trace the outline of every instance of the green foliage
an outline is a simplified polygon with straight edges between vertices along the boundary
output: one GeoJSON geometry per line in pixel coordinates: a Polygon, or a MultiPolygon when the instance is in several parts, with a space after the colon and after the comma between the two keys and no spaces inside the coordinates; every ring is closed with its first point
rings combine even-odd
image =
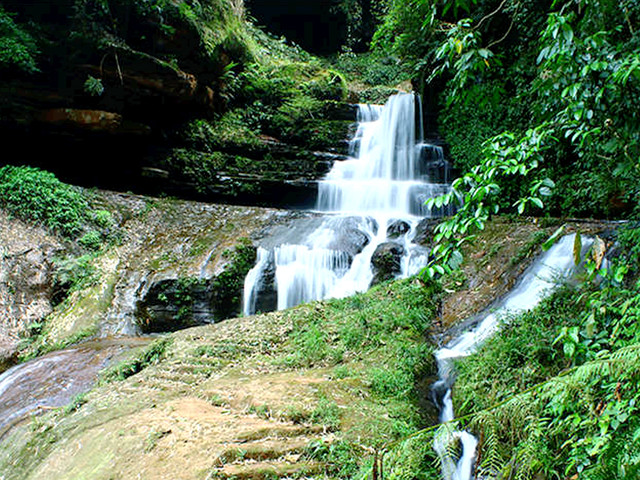
{"type": "Polygon", "coordinates": [[[89,95],[94,96],[101,96],[104,92],[104,86],[101,79],[94,78],[93,76],[89,75],[86,80],[84,84],[84,89],[89,95]]]}
{"type": "Polygon", "coordinates": [[[32,167],[23,167],[5,166],[0,169],[0,201],[5,209],[12,214],[22,219],[42,223],[65,236],[74,237],[82,231],[84,225],[89,219],[88,214],[89,206],[87,201],[81,193],[74,188],[59,181],[53,174],[32,167]]]}
{"type": "Polygon", "coordinates": [[[321,440],[314,440],[307,446],[303,455],[305,458],[322,462],[326,465],[327,473],[334,475],[338,478],[352,478],[359,470],[359,463],[357,460],[362,453],[359,446],[344,440],[338,440],[330,442],[325,442],[321,440]]]}
{"type": "Polygon", "coordinates": [[[169,299],[165,294],[160,294],[159,299],[165,303],[170,303],[179,308],[175,319],[180,323],[186,325],[190,324],[193,320],[193,304],[194,300],[193,295],[195,289],[204,287],[205,281],[202,279],[195,277],[184,277],[178,279],[175,290],[169,299]]]}
{"type": "Polygon", "coordinates": [[[120,381],[138,373],[148,366],[157,363],[164,357],[167,350],[171,345],[173,341],[169,336],[155,340],[132,358],[125,361],[106,370],[102,375],[101,381],[107,383],[115,381],[120,381]]]}
{"type": "Polygon", "coordinates": [[[139,1],[123,0],[75,0],[72,31],[70,37],[74,41],[82,44],[89,42],[100,49],[121,48],[128,46],[133,50],[144,51],[148,46],[149,39],[154,38],[171,40],[179,30],[192,43],[198,47],[187,53],[174,51],[172,42],[167,42],[168,48],[161,52],[156,49],[152,52],[160,60],[171,64],[175,62],[175,54],[191,66],[199,61],[199,69],[222,74],[225,63],[221,59],[233,59],[237,62],[245,63],[252,61],[255,44],[243,19],[244,11],[234,8],[234,2],[214,1],[203,2],[156,0],[139,1]]]}
{"type": "Polygon", "coordinates": [[[94,263],[95,258],[94,255],[87,254],[77,257],[56,258],[54,261],[55,268],[53,282],[53,295],[52,302],[55,306],[60,303],[72,293],[96,284],[99,279],[99,272],[94,263]]]}
{"type": "MultiPolygon", "coordinates": [[[[330,301],[320,306],[312,318],[304,317],[291,334],[295,345],[295,352],[289,358],[290,365],[339,364],[345,355],[361,355],[368,351],[382,348],[394,365],[386,372],[392,377],[396,367],[398,377],[403,379],[401,385],[406,387],[406,377],[412,379],[431,364],[429,349],[420,342],[418,347],[413,346],[413,341],[421,337],[430,325],[432,314],[436,306],[438,289],[435,284],[429,283],[426,288],[413,280],[406,280],[401,282],[385,283],[375,287],[365,295],[359,294],[349,299],[330,301]],[[391,337],[395,341],[386,343],[391,337]]],[[[380,378],[380,390],[383,395],[396,395],[402,388],[385,388],[380,378]]],[[[373,370],[370,378],[380,377],[373,370]]]]}
{"type": "Polygon", "coordinates": [[[95,251],[99,250],[102,246],[102,237],[100,233],[94,230],[88,232],[79,239],[78,242],[80,245],[89,250],[95,251]]]}
{"type": "Polygon", "coordinates": [[[489,340],[477,354],[459,362],[455,396],[465,401],[458,410],[466,427],[482,433],[485,440],[479,471],[515,475],[516,479],[537,476],[565,478],[577,474],[582,478],[635,478],[640,470],[640,425],[636,419],[640,403],[638,368],[640,364],[640,331],[636,319],[640,311],[637,276],[624,279],[639,261],[636,242],[639,228],[632,226],[622,230],[618,236],[625,253],[609,265],[600,284],[593,283],[601,257],[603,242],[596,240],[586,282],[575,289],[567,287],[559,290],[535,310],[511,320],[500,335],[489,340]]]}
{"type": "Polygon", "coordinates": [[[346,82],[340,73],[323,67],[319,62],[296,62],[287,61],[279,63],[251,65],[242,75],[242,95],[237,100],[245,105],[240,109],[244,114],[243,123],[257,133],[262,133],[310,148],[321,148],[334,145],[347,137],[348,122],[329,120],[329,112],[335,101],[343,101],[347,95],[346,82]]]}
{"type": "Polygon", "coordinates": [[[241,238],[238,244],[231,249],[226,250],[223,255],[228,261],[222,272],[213,279],[210,287],[213,293],[212,303],[212,307],[220,314],[221,318],[229,318],[238,314],[240,304],[244,286],[244,279],[250,269],[254,266],[256,259],[256,250],[249,239],[245,238],[241,238]]]}
{"type": "Polygon", "coordinates": [[[317,406],[311,413],[309,417],[310,421],[320,424],[331,429],[335,429],[339,427],[340,423],[340,409],[335,401],[330,400],[323,396],[320,399],[317,406]]]}
{"type": "Polygon", "coordinates": [[[226,113],[220,118],[214,122],[203,119],[193,120],[186,127],[183,136],[190,141],[191,145],[201,151],[207,152],[211,152],[221,148],[233,146],[239,146],[249,149],[260,144],[255,130],[245,117],[245,111],[241,109],[236,109],[226,113]]]}
{"type": "MultiPolygon", "coordinates": [[[[485,144],[484,151],[485,161],[452,183],[452,191],[446,195],[430,199],[426,204],[431,208],[439,208],[444,205],[455,204],[459,206],[455,214],[437,225],[434,239],[437,244],[433,249],[434,258],[423,272],[430,277],[458,268],[462,261],[460,250],[463,244],[473,239],[476,231],[483,230],[490,216],[499,212],[501,207],[501,186],[513,178],[527,177],[531,172],[537,170],[550,135],[544,125],[535,129],[531,129],[521,136],[508,132],[495,137],[485,144]]],[[[554,184],[550,179],[546,178],[531,183],[527,190],[522,191],[517,201],[513,205],[521,215],[529,205],[541,209],[544,205],[542,198],[550,195],[554,184]]]]}
{"type": "MultiPolygon", "coordinates": [[[[98,251],[105,245],[117,242],[120,237],[120,232],[110,212],[103,210],[91,210],[87,195],[77,188],[61,182],[51,173],[33,167],[5,166],[0,169],[0,206],[13,215],[23,220],[45,225],[55,232],[72,239],[78,239],[78,244],[88,250],[98,251]]],[[[81,256],[79,263],[83,261],[81,256]]]]}
{"type": "MultiPolygon", "coordinates": [[[[537,130],[546,140],[537,170],[547,170],[525,180],[536,181],[536,177],[550,177],[556,185],[555,192],[545,204],[551,212],[572,215],[609,216],[631,211],[637,203],[640,172],[637,168],[637,159],[640,155],[640,118],[635,106],[640,100],[640,48],[633,20],[640,12],[639,3],[632,1],[623,4],[609,0],[557,1],[550,5],[507,1],[479,0],[474,2],[414,0],[411,8],[401,9],[401,2],[393,2],[387,18],[376,37],[378,49],[393,51],[414,65],[418,82],[425,78],[442,91],[444,107],[441,125],[444,134],[453,146],[454,158],[466,172],[488,160],[480,145],[511,131],[525,149],[528,144],[526,131],[537,130]]],[[[503,197],[509,196],[504,206],[513,205],[525,192],[508,178],[499,183],[503,197]]]]}
{"type": "Polygon", "coordinates": [[[17,24],[14,19],[14,15],[6,11],[2,5],[0,5],[0,70],[5,72],[17,70],[26,73],[34,73],[39,71],[36,62],[36,58],[39,53],[36,42],[32,35],[22,26],[17,24]]]}
{"type": "Polygon", "coordinates": [[[336,56],[332,62],[339,71],[344,73],[350,81],[359,81],[372,86],[383,86],[392,87],[410,79],[410,73],[404,63],[400,62],[397,57],[387,55],[383,55],[373,52],[362,54],[357,54],[350,51],[346,51],[336,56]]]}
{"type": "Polygon", "coordinates": [[[68,415],[80,409],[82,405],[84,405],[87,401],[86,396],[86,392],[77,395],[73,397],[71,401],[66,405],[64,409],[64,413],[68,415]]]}
{"type": "Polygon", "coordinates": [[[206,154],[188,149],[175,149],[163,160],[162,165],[170,171],[178,173],[182,177],[194,183],[196,190],[200,193],[206,193],[211,186],[216,184],[218,170],[221,165],[224,165],[224,155],[218,151],[206,154]]]}

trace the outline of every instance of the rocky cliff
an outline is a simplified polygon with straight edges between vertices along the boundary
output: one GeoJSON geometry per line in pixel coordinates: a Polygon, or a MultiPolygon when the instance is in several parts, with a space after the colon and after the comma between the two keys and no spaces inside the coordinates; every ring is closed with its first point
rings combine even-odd
{"type": "Polygon", "coordinates": [[[343,145],[356,112],[343,102],[347,94],[343,78],[307,54],[266,35],[246,21],[243,3],[211,0],[204,2],[160,2],[65,0],[46,5],[11,1],[2,3],[0,41],[8,48],[0,60],[0,139],[9,151],[17,152],[3,158],[3,162],[38,166],[54,172],[69,183],[148,193],[163,193],[191,198],[271,205],[298,205],[313,197],[314,181],[325,172],[335,153],[345,153],[343,145]]]}

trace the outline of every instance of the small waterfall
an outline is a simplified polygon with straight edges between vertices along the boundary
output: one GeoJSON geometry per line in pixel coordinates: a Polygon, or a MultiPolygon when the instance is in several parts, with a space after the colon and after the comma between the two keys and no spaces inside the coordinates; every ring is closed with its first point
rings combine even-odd
{"type": "Polygon", "coordinates": [[[256,313],[256,297],[263,274],[275,271],[274,287],[277,292],[277,309],[285,309],[306,301],[347,296],[368,288],[374,276],[371,266],[371,260],[377,248],[388,240],[387,231],[391,224],[400,220],[408,226],[394,241],[402,246],[403,253],[399,276],[404,277],[417,273],[427,262],[427,253],[411,242],[418,222],[422,217],[448,215],[451,210],[429,211],[425,205],[427,199],[449,192],[449,168],[441,147],[424,142],[420,99],[411,93],[392,96],[385,106],[360,105],[358,112],[358,128],[350,144],[350,159],[335,162],[331,170],[319,184],[316,211],[327,216],[326,220],[306,238],[291,241],[286,238],[259,257],[256,265],[245,280],[244,303],[244,315],[256,313]],[[359,218],[355,226],[352,221],[345,234],[345,222],[347,218],[359,218]],[[344,241],[345,236],[355,238],[355,247],[344,241]]]}
{"type": "MultiPolygon", "coordinates": [[[[480,320],[476,327],[462,334],[437,351],[435,355],[438,367],[439,379],[432,387],[434,399],[440,407],[440,422],[445,423],[455,419],[452,398],[452,389],[455,379],[455,361],[472,354],[491,336],[500,328],[500,318],[533,309],[561,280],[569,277],[575,270],[573,247],[576,234],[565,236],[532,265],[523,276],[518,285],[512,290],[480,320]]],[[[476,455],[477,439],[467,431],[441,431],[434,440],[434,449],[441,459],[443,480],[472,480],[473,470],[476,455]],[[461,449],[460,457],[454,457],[449,453],[453,450],[449,447],[459,441],[461,449]]],[[[583,254],[591,245],[592,239],[583,239],[583,254]]]]}

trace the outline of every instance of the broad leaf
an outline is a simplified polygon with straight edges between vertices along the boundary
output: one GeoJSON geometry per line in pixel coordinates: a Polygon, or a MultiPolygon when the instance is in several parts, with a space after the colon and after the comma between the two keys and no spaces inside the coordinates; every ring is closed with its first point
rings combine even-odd
{"type": "Polygon", "coordinates": [[[555,231],[542,245],[542,249],[545,251],[549,250],[557,241],[563,234],[565,230],[566,226],[566,224],[564,224],[555,231]]]}
{"type": "Polygon", "coordinates": [[[575,265],[579,265],[581,260],[582,242],[581,234],[577,232],[575,235],[574,243],[573,248],[573,253],[574,261],[575,265]]]}

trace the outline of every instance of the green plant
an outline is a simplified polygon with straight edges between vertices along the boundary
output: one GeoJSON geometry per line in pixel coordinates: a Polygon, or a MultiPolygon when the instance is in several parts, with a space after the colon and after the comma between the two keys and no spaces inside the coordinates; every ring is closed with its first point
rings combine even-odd
{"type": "Polygon", "coordinates": [[[159,362],[164,356],[167,350],[171,345],[173,341],[169,336],[155,340],[132,358],[124,361],[119,364],[109,368],[102,374],[101,381],[107,383],[115,381],[120,381],[138,373],[148,366],[159,362]]]}
{"type": "Polygon", "coordinates": [[[335,475],[339,478],[353,478],[360,468],[357,458],[362,455],[361,447],[353,443],[343,440],[337,440],[330,443],[320,440],[314,440],[305,448],[304,457],[310,459],[325,462],[328,473],[335,475]]]}
{"type": "MultiPolygon", "coordinates": [[[[602,270],[605,243],[596,237],[588,262],[583,284],[561,287],[534,310],[510,319],[502,328],[501,334],[491,338],[473,355],[458,361],[455,394],[458,418],[452,425],[443,425],[440,429],[468,429],[482,438],[482,454],[476,468],[480,475],[510,476],[517,478],[580,476],[587,479],[616,478],[635,478],[640,470],[640,424],[636,419],[640,397],[638,391],[640,358],[639,327],[634,319],[640,310],[638,291],[639,276],[627,277],[638,262],[638,226],[632,225],[621,230],[617,236],[625,253],[602,270]]],[[[392,472],[406,468],[407,462],[402,447],[414,441],[431,444],[438,429],[431,427],[391,446],[392,472]]],[[[427,457],[435,460],[433,453],[426,452],[427,457]]]]}
{"type": "Polygon", "coordinates": [[[82,246],[90,250],[97,251],[102,247],[102,243],[103,239],[99,232],[93,230],[88,232],[78,239],[78,243],[82,246]]]}
{"type": "Polygon", "coordinates": [[[104,92],[104,86],[101,79],[94,78],[93,76],[89,75],[86,80],[84,84],[84,90],[90,95],[100,97],[104,92]]]}
{"type": "Polygon", "coordinates": [[[39,71],[37,66],[36,59],[39,53],[36,42],[32,35],[22,26],[16,23],[14,19],[15,15],[8,12],[0,4],[0,69],[5,72],[10,72],[16,69],[26,73],[34,73],[39,71]]]}
{"type": "Polygon", "coordinates": [[[74,237],[82,231],[83,226],[88,220],[89,204],[80,191],[59,181],[53,174],[31,167],[25,167],[5,166],[0,169],[0,200],[6,210],[22,219],[43,223],[52,229],[68,237],[74,237]]]}
{"type": "Polygon", "coordinates": [[[72,293],[96,284],[99,279],[99,271],[94,263],[95,257],[89,254],[78,257],[67,257],[54,259],[53,295],[52,302],[55,306],[63,301],[72,293]]]}
{"type": "MultiPolygon", "coordinates": [[[[542,152],[548,147],[547,143],[551,133],[543,125],[535,129],[529,130],[521,137],[509,132],[494,137],[485,144],[485,158],[483,162],[452,183],[452,191],[445,195],[428,200],[427,205],[431,208],[439,208],[444,205],[457,204],[458,208],[455,215],[443,221],[436,227],[435,246],[433,250],[435,257],[425,269],[423,273],[431,277],[459,268],[463,260],[460,248],[475,237],[475,232],[483,230],[490,216],[498,213],[501,207],[500,200],[501,185],[515,178],[526,177],[536,170],[542,160],[542,152]]],[[[529,204],[540,209],[544,206],[542,198],[550,196],[554,183],[549,178],[531,181],[530,185],[513,205],[521,215],[529,204]]]]}
{"type": "Polygon", "coordinates": [[[68,415],[80,409],[83,404],[87,403],[86,394],[86,392],[74,396],[72,400],[67,405],[64,409],[64,413],[68,415]]]}
{"type": "Polygon", "coordinates": [[[335,429],[339,427],[340,423],[340,415],[341,417],[340,409],[335,401],[330,400],[322,395],[318,403],[318,404],[310,414],[309,417],[310,421],[321,424],[329,428],[335,429]]]}

